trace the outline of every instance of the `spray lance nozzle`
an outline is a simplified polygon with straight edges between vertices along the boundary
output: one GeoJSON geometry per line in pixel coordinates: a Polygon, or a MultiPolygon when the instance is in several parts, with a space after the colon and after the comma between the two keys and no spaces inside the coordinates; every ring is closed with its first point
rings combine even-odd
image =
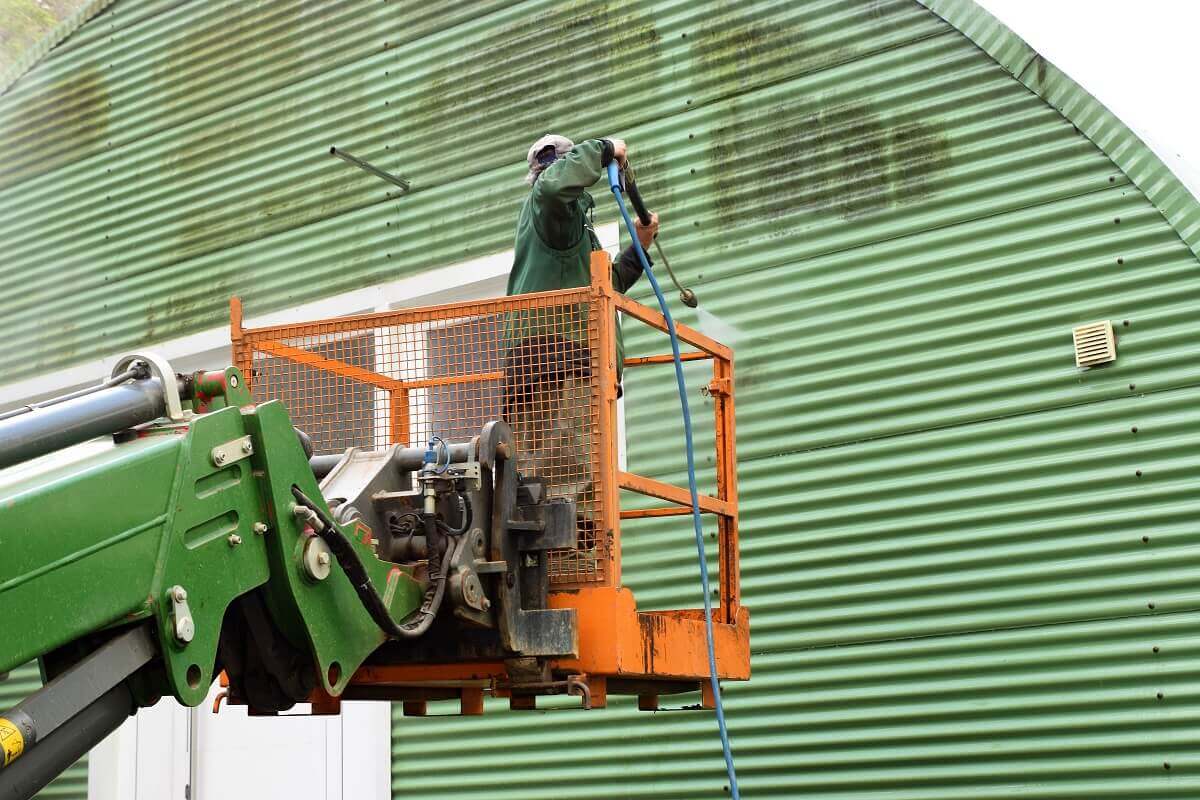
{"type": "MultiPolygon", "coordinates": [[[[608,168],[610,187],[616,191],[625,190],[639,220],[644,226],[651,222],[651,215],[637,187],[632,164],[627,160],[623,171],[619,170],[615,162],[611,163],[608,168]]],[[[656,235],[654,241],[655,248],[659,259],[665,267],[672,282],[679,291],[679,299],[686,306],[693,309],[698,307],[698,299],[694,291],[681,285],[677,279],[665,255],[656,235]]]]}

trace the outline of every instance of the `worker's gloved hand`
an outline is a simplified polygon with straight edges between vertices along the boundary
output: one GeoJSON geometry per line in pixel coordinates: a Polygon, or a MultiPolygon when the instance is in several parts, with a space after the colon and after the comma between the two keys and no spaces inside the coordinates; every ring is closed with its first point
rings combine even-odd
{"type": "Polygon", "coordinates": [[[639,240],[644,250],[648,251],[652,244],[659,230],[659,218],[657,214],[652,212],[650,216],[649,224],[643,225],[639,218],[635,220],[635,229],[639,240]]]}
{"type": "Polygon", "coordinates": [[[623,139],[611,138],[609,140],[613,147],[613,155],[619,166],[624,169],[626,165],[627,149],[627,145],[623,139]]]}

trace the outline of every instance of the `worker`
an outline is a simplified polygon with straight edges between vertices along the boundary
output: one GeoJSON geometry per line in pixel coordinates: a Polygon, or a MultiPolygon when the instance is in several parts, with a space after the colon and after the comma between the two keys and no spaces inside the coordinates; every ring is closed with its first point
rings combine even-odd
{"type": "MultiPolygon", "coordinates": [[[[548,134],[536,141],[527,153],[529,168],[526,181],[532,188],[522,207],[517,225],[514,261],[506,289],[509,295],[586,286],[590,284],[590,252],[602,249],[594,231],[593,221],[594,201],[586,189],[600,180],[613,158],[624,169],[627,149],[625,142],[619,139],[592,139],[575,146],[569,138],[548,134]]],[[[613,269],[613,287],[620,292],[625,293],[643,273],[635,247],[631,244],[621,255],[613,269]]],[[[659,228],[658,215],[652,213],[649,225],[634,224],[640,243],[648,251],[659,228]]]]}
{"type": "MultiPolygon", "coordinates": [[[[518,468],[524,475],[541,477],[551,494],[577,500],[582,520],[590,515],[592,465],[590,367],[585,312],[578,303],[522,313],[521,323],[510,326],[504,390],[505,418],[513,425],[518,447],[518,468]]],[[[622,139],[590,139],[577,145],[563,136],[549,134],[535,141],[527,153],[529,193],[521,208],[517,224],[513,264],[506,289],[509,295],[585,287],[591,283],[590,260],[593,251],[602,249],[593,227],[594,200],[586,190],[604,176],[608,164],[614,160],[624,169],[628,147],[622,139]]],[[[614,290],[624,293],[635,284],[643,272],[635,245],[629,245],[611,269],[614,290]]],[[[659,228],[658,214],[652,214],[648,224],[634,227],[643,249],[649,249],[659,228]]],[[[619,326],[616,331],[618,397],[623,363],[623,347],[619,326]]],[[[587,538],[587,526],[580,524],[580,540],[587,538]]]]}

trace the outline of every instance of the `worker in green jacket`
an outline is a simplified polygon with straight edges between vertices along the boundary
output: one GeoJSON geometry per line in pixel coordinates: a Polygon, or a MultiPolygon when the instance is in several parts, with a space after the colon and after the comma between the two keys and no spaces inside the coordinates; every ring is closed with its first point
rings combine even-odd
{"type": "MultiPolygon", "coordinates": [[[[527,155],[529,170],[525,180],[532,187],[522,206],[517,223],[513,264],[507,284],[508,295],[583,287],[590,285],[590,254],[601,248],[593,226],[594,200],[586,189],[601,179],[608,164],[614,159],[624,167],[627,146],[621,139],[592,139],[575,146],[570,139],[556,135],[546,135],[533,144],[527,155]]],[[[642,269],[635,245],[630,244],[612,267],[612,284],[617,291],[624,293],[641,277],[642,269]]],[[[644,250],[648,251],[659,228],[658,214],[652,213],[649,224],[634,222],[638,238],[644,250]]],[[[619,326],[616,331],[618,383],[623,371],[623,343],[619,326]]],[[[545,332],[548,327],[563,334],[563,324],[530,324],[536,331],[545,332]]],[[[542,342],[531,342],[524,349],[541,346],[542,342]]]]}
{"type": "MultiPolygon", "coordinates": [[[[595,202],[586,189],[602,178],[609,163],[615,158],[623,168],[626,156],[626,143],[619,139],[591,139],[576,145],[564,137],[548,134],[535,142],[528,152],[529,171],[525,180],[533,187],[523,204],[517,224],[514,260],[507,287],[508,295],[586,286],[590,284],[590,253],[601,248],[591,223],[595,202]]],[[[642,269],[635,248],[631,245],[614,265],[612,279],[617,292],[625,292],[641,277],[642,269]]],[[[634,224],[643,249],[649,249],[658,230],[658,216],[652,213],[649,225],[634,224]]]]}
{"type": "MultiPolygon", "coordinates": [[[[591,481],[590,358],[579,304],[527,314],[509,329],[504,392],[505,416],[513,427],[518,446],[518,468],[523,474],[541,477],[552,495],[575,499],[580,508],[580,549],[587,549],[589,502],[593,495],[591,481]]],[[[516,231],[514,261],[506,287],[509,295],[582,287],[591,284],[590,261],[591,251],[602,250],[593,226],[594,200],[586,190],[602,178],[612,159],[624,168],[627,148],[621,139],[591,139],[576,145],[564,136],[546,135],[533,144],[527,155],[530,191],[521,208],[516,231]]],[[[643,273],[635,246],[631,244],[612,267],[613,288],[624,294],[643,273]]],[[[654,213],[648,225],[635,224],[637,236],[644,249],[649,249],[660,225],[654,213]]],[[[620,328],[616,329],[618,396],[624,359],[620,328]]]]}

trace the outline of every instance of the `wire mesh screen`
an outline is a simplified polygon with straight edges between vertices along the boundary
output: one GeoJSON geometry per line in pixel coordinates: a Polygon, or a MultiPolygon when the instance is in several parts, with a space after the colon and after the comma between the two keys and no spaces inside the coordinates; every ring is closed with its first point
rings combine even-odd
{"type": "Polygon", "coordinates": [[[421,447],[435,435],[449,441],[468,441],[489,421],[503,417],[513,427],[519,472],[543,482],[549,495],[577,502],[578,547],[549,554],[551,582],[557,585],[603,581],[607,578],[609,558],[603,490],[599,429],[602,401],[596,373],[600,315],[592,313],[587,289],[398,311],[245,331],[235,349],[256,401],[275,399],[284,402],[295,425],[310,435],[317,453],[339,453],[348,447],[381,448],[396,444],[421,447]]]}

